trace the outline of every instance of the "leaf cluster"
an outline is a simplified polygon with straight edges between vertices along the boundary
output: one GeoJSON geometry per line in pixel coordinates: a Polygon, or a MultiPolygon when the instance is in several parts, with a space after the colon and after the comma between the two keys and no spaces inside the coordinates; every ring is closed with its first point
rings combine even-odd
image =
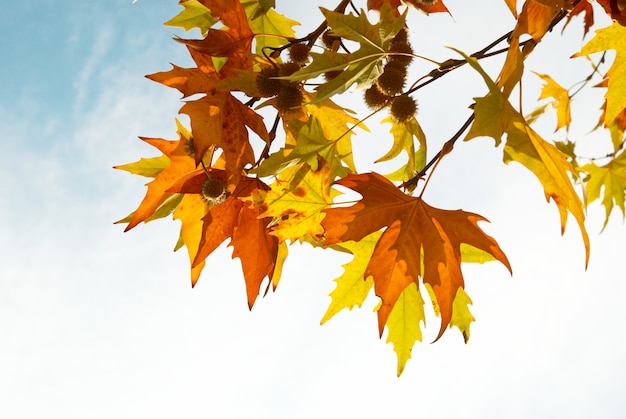
{"type": "Polygon", "coordinates": [[[525,60],[557,25],[582,14],[585,33],[592,27],[594,8],[585,0],[526,0],[519,9],[516,0],[504,0],[516,22],[511,31],[470,55],[453,49],[453,57],[441,63],[423,56],[410,42],[409,13],[450,13],[443,1],[368,0],[365,4],[343,0],[332,10],[321,8],[320,25],[299,39],[292,28],[299,23],[277,12],[272,0],[179,0],[183,10],[165,24],[199,32],[201,39],[176,38],[188,51],[195,65],[188,69],[173,65],[170,70],[146,76],[152,80],[180,91],[185,100],[179,112],[188,116],[188,127],[176,119],[178,139],[140,138],[162,154],[115,168],[152,179],[137,209],[121,221],[129,231],[139,224],[172,215],[181,225],[177,248],[185,247],[189,256],[191,284],[196,285],[210,255],[227,239],[242,267],[249,307],[270,288],[277,288],[290,243],[301,242],[354,255],[337,281],[323,323],[345,308],[360,307],[372,291],[378,299],[378,332],[394,345],[401,375],[416,340],[422,340],[426,300],[441,320],[436,340],[450,327],[457,327],[467,343],[474,318],[468,307],[472,302],[467,292],[461,263],[498,261],[511,272],[511,265],[498,243],[477,225],[486,219],[469,211],[435,208],[421,198],[430,178],[444,156],[454,152],[455,141],[490,136],[501,149],[504,163],[518,162],[537,178],[548,200],[556,203],[563,232],[570,214],[579,227],[589,261],[589,240],[585,225],[585,206],[598,199],[605,206],[607,223],[615,206],[625,211],[626,169],[624,134],[626,127],[626,35],[623,10],[613,7],[613,2],[597,1],[616,22],[599,30],[578,54],[593,63],[590,74],[576,86],[564,89],[551,75],[535,73],[545,83],[539,97],[540,105],[527,116],[509,100],[526,73],[525,60]],[[486,94],[470,103],[471,115],[442,147],[429,158],[427,135],[418,121],[416,100],[419,90],[467,64],[484,80],[486,94]],[[577,155],[574,140],[547,141],[532,127],[536,120],[553,109],[556,113],[556,131],[569,132],[575,95],[595,78],[606,93],[598,128],[608,128],[611,148],[606,156],[586,158],[577,155]],[[374,162],[392,162],[397,168],[389,174],[358,171],[351,142],[372,115],[386,111],[392,147],[374,162]],[[362,117],[337,104],[337,98],[358,93],[373,112],[362,117]],[[480,66],[480,59],[502,56],[500,72],[493,78],[480,66]],[[616,57],[608,71],[603,72],[604,56],[596,62],[594,56],[615,49],[616,57]],[[415,74],[409,65],[417,58],[434,66],[424,74],[415,74]]]}

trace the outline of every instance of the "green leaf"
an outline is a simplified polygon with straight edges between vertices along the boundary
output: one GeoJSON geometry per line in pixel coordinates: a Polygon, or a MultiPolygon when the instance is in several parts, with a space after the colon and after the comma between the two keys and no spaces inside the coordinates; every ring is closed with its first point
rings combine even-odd
{"type": "Polygon", "coordinates": [[[388,6],[381,10],[379,22],[374,25],[369,22],[364,11],[357,16],[350,14],[343,14],[321,8],[333,35],[340,36],[349,40],[359,43],[359,49],[352,54],[344,54],[327,51],[322,54],[315,53],[311,55],[313,60],[310,65],[288,77],[289,80],[306,80],[330,71],[342,70],[341,74],[318,87],[317,94],[311,103],[319,103],[334,95],[343,93],[356,83],[358,88],[366,88],[375,82],[382,72],[382,61],[389,49],[390,41],[404,25],[406,13],[398,17],[388,6]]]}
{"type": "Polygon", "coordinates": [[[293,27],[301,24],[294,20],[288,18],[274,10],[274,0],[251,0],[241,2],[248,18],[250,28],[255,35],[255,52],[260,55],[263,55],[263,49],[267,47],[275,48],[285,45],[290,38],[295,38],[295,34],[293,27]]]}
{"type": "Polygon", "coordinates": [[[320,323],[323,324],[339,312],[345,308],[351,311],[354,306],[360,307],[369,293],[373,285],[373,280],[371,276],[366,278],[364,276],[366,267],[372,255],[377,242],[382,234],[382,231],[377,231],[367,236],[358,242],[352,241],[348,241],[341,243],[341,249],[338,249],[339,246],[331,246],[337,250],[341,250],[346,249],[355,256],[349,263],[343,265],[344,269],[344,273],[339,277],[335,279],[336,287],[330,294],[331,302],[320,323]]]}
{"type": "Polygon", "coordinates": [[[135,174],[153,178],[155,177],[170,164],[170,159],[164,155],[150,158],[141,158],[138,162],[129,163],[124,165],[114,166],[115,169],[123,170],[135,174]]]}
{"type": "Polygon", "coordinates": [[[197,27],[201,32],[205,37],[209,29],[218,21],[211,15],[211,11],[197,0],[187,0],[181,3],[184,9],[178,15],[164,23],[165,26],[180,27],[188,31],[197,27]]]}
{"type": "Polygon", "coordinates": [[[345,126],[347,114],[343,117],[337,113],[338,108],[334,105],[336,109],[319,106],[311,106],[311,115],[307,123],[297,120],[290,121],[286,129],[296,138],[296,146],[288,145],[269,156],[259,167],[250,172],[263,177],[274,175],[289,167],[294,166],[305,161],[313,171],[318,170],[319,158],[323,159],[330,168],[332,179],[344,176],[348,173],[355,170],[353,160],[349,131],[347,127],[343,129],[341,125],[345,126]],[[328,138],[329,134],[335,137],[332,141],[328,138]],[[324,119],[323,121],[314,116],[315,114],[324,119]],[[348,167],[342,165],[344,160],[348,167]],[[338,132],[343,134],[334,135],[338,132]]]}
{"type": "Polygon", "coordinates": [[[616,204],[621,210],[624,217],[625,211],[626,169],[626,152],[623,152],[604,166],[598,166],[593,162],[580,167],[579,171],[589,174],[589,179],[584,185],[586,190],[587,202],[591,203],[602,196],[602,204],[606,210],[606,216],[603,228],[604,229],[608,223],[609,217],[616,204]]]}

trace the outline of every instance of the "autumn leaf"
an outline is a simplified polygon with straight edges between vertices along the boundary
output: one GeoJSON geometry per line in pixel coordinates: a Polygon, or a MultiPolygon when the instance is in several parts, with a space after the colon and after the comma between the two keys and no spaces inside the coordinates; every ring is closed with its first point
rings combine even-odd
{"type": "MultiPolygon", "coordinates": [[[[567,0],[552,0],[548,1],[538,0],[526,0],[518,17],[517,23],[510,37],[509,43],[510,43],[505,62],[497,79],[497,84],[503,91],[504,97],[508,98],[516,84],[520,81],[523,74],[524,66],[524,60],[532,51],[534,47],[534,43],[526,43],[520,50],[520,37],[525,34],[530,35],[537,44],[540,41],[549,29],[555,17],[564,9],[568,9],[571,6],[567,0]]],[[[507,3],[510,8],[515,7],[514,3],[507,3]]]]}
{"type": "Polygon", "coordinates": [[[324,233],[320,223],[323,216],[322,210],[330,206],[333,196],[329,190],[332,183],[331,168],[322,160],[314,171],[306,163],[291,168],[295,174],[287,176],[288,182],[278,178],[272,185],[270,191],[258,190],[253,196],[253,201],[255,206],[262,209],[261,217],[274,217],[275,221],[271,228],[271,234],[278,238],[280,242],[301,240],[308,236],[317,239],[324,233]]]}
{"type": "Polygon", "coordinates": [[[571,122],[570,101],[569,91],[554,81],[549,75],[536,73],[535,74],[542,79],[545,83],[542,88],[539,99],[544,99],[551,98],[553,99],[551,103],[556,110],[557,114],[557,123],[555,131],[557,131],[561,128],[565,127],[568,131],[571,122]]]}
{"type": "Polygon", "coordinates": [[[412,282],[402,291],[389,315],[386,324],[388,331],[386,343],[392,343],[397,356],[397,376],[399,377],[403,372],[407,362],[411,357],[411,351],[416,341],[422,341],[422,333],[420,323],[425,323],[424,302],[415,282],[412,282]]]}
{"type": "Polygon", "coordinates": [[[259,167],[250,171],[263,177],[279,173],[285,168],[306,162],[312,170],[317,170],[320,159],[326,162],[332,171],[332,179],[345,176],[350,170],[354,170],[354,164],[352,158],[352,152],[349,135],[341,135],[331,140],[326,135],[321,121],[311,115],[306,123],[299,120],[290,121],[287,128],[297,140],[295,146],[287,146],[269,156],[259,167]],[[353,169],[343,166],[344,159],[353,169]]]}
{"type": "Polygon", "coordinates": [[[368,10],[381,10],[381,8],[389,2],[390,5],[393,10],[397,10],[399,6],[403,3],[408,4],[426,13],[449,12],[448,10],[441,0],[435,2],[429,5],[419,1],[415,0],[367,0],[367,6],[368,10]]]}
{"type": "Polygon", "coordinates": [[[391,149],[384,155],[376,160],[375,163],[388,161],[396,158],[404,151],[408,158],[407,163],[403,165],[392,174],[387,176],[390,180],[406,181],[413,177],[416,173],[424,167],[426,156],[426,137],[421,127],[415,118],[410,118],[406,123],[399,123],[394,118],[388,117],[380,122],[391,124],[390,132],[394,141],[391,149]],[[415,140],[417,140],[419,146],[416,152],[415,140]]]}
{"type": "Polygon", "coordinates": [[[621,25],[626,25],[626,2],[623,0],[597,0],[598,3],[603,7],[605,11],[611,18],[615,20],[621,25]]]}
{"type": "Polygon", "coordinates": [[[244,167],[255,162],[253,150],[249,140],[248,126],[264,141],[269,141],[269,136],[262,117],[228,92],[216,90],[220,78],[212,62],[211,57],[190,49],[190,54],[199,67],[187,69],[174,66],[170,71],[151,74],[148,78],[179,90],[185,97],[197,94],[204,94],[204,96],[196,100],[186,102],[179,112],[189,115],[191,122],[191,128],[193,135],[193,146],[195,162],[199,164],[209,149],[218,148],[223,149],[228,175],[228,184],[236,185],[244,167]]]}
{"type": "MultiPolygon", "coordinates": [[[[266,278],[272,279],[277,257],[278,243],[274,237],[270,236],[267,227],[271,219],[261,216],[259,209],[250,207],[243,199],[260,190],[268,189],[266,185],[256,178],[242,177],[236,188],[223,202],[207,207],[205,202],[204,212],[200,207],[199,202],[202,187],[207,179],[207,174],[200,170],[181,179],[169,189],[169,192],[182,193],[194,196],[186,213],[184,208],[174,216],[182,221],[183,237],[192,258],[192,286],[198,277],[197,269],[201,270],[207,257],[227,239],[231,238],[229,245],[233,247],[233,257],[237,257],[241,260],[246,286],[249,307],[252,307],[258,295],[262,281],[266,278]]],[[[213,168],[208,174],[226,182],[227,173],[213,168]]]]}
{"type": "Polygon", "coordinates": [[[217,21],[211,14],[211,11],[197,0],[183,0],[178,3],[185,9],[177,15],[163,24],[167,26],[180,27],[188,31],[196,28],[200,30],[202,35],[205,36],[209,30],[217,21]]]}
{"type": "Polygon", "coordinates": [[[457,327],[461,332],[464,338],[465,343],[467,343],[470,337],[470,325],[475,319],[469,310],[468,306],[472,304],[472,301],[469,296],[463,288],[458,288],[457,293],[453,301],[452,316],[450,323],[450,328],[457,327]]]}
{"type": "Polygon", "coordinates": [[[533,172],[544,188],[544,193],[547,200],[553,199],[558,208],[560,216],[562,234],[563,234],[569,212],[574,216],[580,228],[586,252],[585,265],[588,264],[590,247],[588,235],[584,223],[585,216],[582,203],[576,192],[568,175],[577,176],[574,168],[567,160],[567,156],[560,151],[553,145],[547,142],[531,129],[523,118],[505,98],[503,94],[480,66],[476,60],[461,53],[472,67],[480,73],[489,88],[489,93],[484,97],[475,99],[475,119],[465,139],[466,141],[479,136],[493,137],[498,146],[504,134],[508,134],[504,150],[504,162],[517,161],[533,172]]]}
{"type": "Polygon", "coordinates": [[[338,245],[333,246],[333,248],[352,253],[354,257],[350,262],[344,265],[344,273],[339,277],[335,279],[336,287],[330,294],[331,302],[320,323],[323,324],[346,307],[349,311],[355,306],[361,307],[373,285],[373,281],[371,277],[365,277],[365,270],[374,250],[375,246],[383,232],[377,231],[370,234],[359,241],[346,241],[338,245]]]}
{"type": "Polygon", "coordinates": [[[262,56],[264,48],[271,47],[276,48],[285,44],[287,39],[295,38],[295,33],[292,27],[300,24],[297,21],[290,19],[279,13],[272,7],[264,7],[263,1],[256,0],[240,1],[247,15],[250,28],[255,35],[255,52],[262,56]]]}
{"type": "MultiPolygon", "coordinates": [[[[252,42],[254,35],[248,23],[246,14],[239,0],[200,0],[198,1],[210,10],[213,17],[224,24],[224,28],[218,29],[209,28],[206,35],[203,40],[188,40],[177,38],[178,41],[186,44],[199,52],[212,56],[221,57],[237,57],[237,61],[240,61],[243,54],[250,51],[252,42]]],[[[248,58],[242,61],[250,63],[248,58]]]]}
{"type": "Polygon", "coordinates": [[[612,65],[607,74],[608,78],[608,89],[606,95],[606,99],[607,103],[604,124],[609,125],[626,107],[626,27],[614,22],[611,26],[597,30],[595,36],[574,56],[589,55],[594,53],[612,49],[616,51],[616,56],[612,65]]]}
{"type": "Polygon", "coordinates": [[[154,178],[170,164],[170,159],[164,154],[160,156],[149,158],[140,158],[139,161],[122,165],[114,166],[115,169],[123,170],[133,174],[141,175],[141,176],[154,178]]]}
{"type": "MultiPolygon", "coordinates": [[[[168,199],[173,195],[167,191],[177,180],[191,172],[195,169],[195,163],[193,158],[189,154],[190,134],[177,120],[179,140],[175,141],[151,138],[140,138],[145,142],[157,148],[170,163],[155,176],[154,180],[147,184],[148,189],[144,198],[130,220],[125,230],[128,231],[140,223],[145,221],[168,199]]],[[[119,166],[123,171],[125,166],[119,166]]]]}
{"type": "Polygon", "coordinates": [[[603,230],[607,224],[614,205],[616,205],[622,210],[622,214],[625,214],[626,169],[626,152],[622,152],[608,163],[603,166],[599,166],[592,162],[581,167],[577,170],[588,174],[589,178],[585,185],[587,202],[591,203],[602,196],[602,204],[606,210],[606,215],[603,230]]]}
{"type": "Polygon", "coordinates": [[[202,235],[203,227],[202,219],[207,211],[207,203],[197,194],[180,194],[183,198],[182,202],[178,205],[174,214],[173,218],[181,221],[181,238],[187,250],[191,266],[190,270],[191,282],[193,288],[198,281],[202,271],[206,264],[205,260],[193,265],[195,260],[202,235]]]}
{"type": "Polygon", "coordinates": [[[318,87],[317,94],[311,103],[320,103],[334,95],[341,94],[357,83],[357,88],[368,87],[379,77],[382,71],[382,60],[389,49],[389,44],[392,38],[400,31],[404,24],[407,12],[398,17],[389,7],[382,7],[379,22],[371,25],[364,12],[357,16],[350,14],[344,14],[321,8],[333,35],[341,37],[359,43],[359,49],[353,53],[347,54],[335,53],[328,51],[323,54],[315,53],[311,54],[313,60],[311,64],[286,79],[293,80],[304,80],[316,77],[330,71],[342,70],[341,74],[318,87]]]}
{"type": "Polygon", "coordinates": [[[449,323],[452,315],[452,304],[458,288],[465,286],[461,270],[461,244],[466,243],[491,254],[510,270],[508,260],[495,241],[484,233],[477,225],[477,221],[486,221],[481,216],[459,210],[454,211],[437,209],[428,205],[421,199],[406,195],[385,178],[375,173],[356,175],[349,175],[336,183],[359,193],[362,199],[352,206],[324,209],[326,215],[322,222],[326,244],[330,245],[350,240],[358,241],[367,235],[385,228],[365,271],[365,276],[373,276],[376,295],[381,298],[382,304],[378,312],[379,330],[381,334],[394,305],[402,292],[411,282],[419,286],[418,277],[433,288],[442,316],[439,338],[449,323]],[[423,249],[423,261],[420,254],[423,249]]]}

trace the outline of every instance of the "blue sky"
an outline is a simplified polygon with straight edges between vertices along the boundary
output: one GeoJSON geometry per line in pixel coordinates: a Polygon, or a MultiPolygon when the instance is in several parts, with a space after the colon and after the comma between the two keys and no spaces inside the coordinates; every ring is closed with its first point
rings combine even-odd
{"type": "MultiPolygon", "coordinates": [[[[174,138],[180,94],[143,78],[145,74],[169,69],[169,61],[185,67],[189,62],[184,48],[170,39],[176,31],[161,25],[180,10],[174,1],[10,2],[0,16],[4,39],[0,44],[0,135],[3,145],[0,198],[0,418],[122,418],[151,417],[288,418],[414,416],[433,418],[554,418],[621,417],[626,408],[625,305],[626,286],[620,262],[626,248],[626,232],[620,214],[614,214],[605,233],[600,234],[604,209],[591,205],[588,226],[592,244],[591,264],[585,272],[583,245],[573,219],[562,238],[555,204],[546,204],[539,183],[519,165],[502,165],[502,151],[486,138],[459,144],[434,175],[425,198],[431,205],[480,213],[492,221],[482,227],[497,239],[512,263],[513,278],[498,264],[467,266],[464,272],[475,318],[468,346],[454,329],[433,345],[438,320],[429,316],[424,344],[417,343],[403,376],[396,379],[393,348],[378,339],[373,298],[363,309],[341,313],[323,326],[318,326],[346,257],[298,245],[294,246],[277,292],[259,300],[249,313],[239,266],[225,246],[216,251],[195,290],[189,286],[187,254],[172,252],[179,225],[169,220],[139,226],[128,234],[112,222],[130,212],[143,197],[145,179],[112,170],[112,166],[153,154],[136,136],[174,138]]],[[[446,44],[471,52],[511,28],[501,1],[482,9],[447,1],[456,18],[410,14],[416,23],[411,36],[420,54],[447,59],[446,44]]],[[[419,94],[420,120],[433,144],[444,142],[462,122],[471,97],[485,95],[483,82],[469,70],[461,70],[444,85],[419,94]]],[[[532,69],[553,74],[563,68],[557,59],[571,55],[581,44],[581,31],[577,28],[568,33],[565,45],[547,39],[528,63],[532,69]]],[[[580,111],[582,123],[571,132],[589,152],[603,153],[602,137],[586,134],[597,118],[590,110],[580,111]]],[[[364,159],[382,155],[388,147],[383,128],[373,127],[373,134],[354,140],[364,159]]],[[[299,34],[319,23],[315,6],[276,1],[285,14],[305,23],[299,34]]],[[[560,81],[567,86],[586,75],[562,72],[560,81]]],[[[528,77],[529,109],[538,85],[528,77]]],[[[551,134],[554,121],[547,117],[543,132],[551,134]]]]}

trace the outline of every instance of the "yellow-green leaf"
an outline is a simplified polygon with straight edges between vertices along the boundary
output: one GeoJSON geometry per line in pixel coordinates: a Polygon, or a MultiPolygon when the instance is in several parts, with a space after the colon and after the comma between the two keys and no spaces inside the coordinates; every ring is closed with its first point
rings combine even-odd
{"type": "Polygon", "coordinates": [[[421,323],[425,323],[424,306],[424,301],[415,283],[410,283],[400,295],[393,308],[387,320],[386,325],[388,330],[387,343],[392,343],[397,356],[397,375],[400,376],[405,368],[406,363],[411,357],[411,352],[415,342],[422,340],[421,323]]]}
{"type": "Polygon", "coordinates": [[[571,122],[570,101],[569,91],[554,81],[549,75],[534,73],[546,82],[542,88],[539,99],[553,98],[552,103],[557,113],[557,123],[555,131],[558,131],[559,129],[564,127],[568,130],[571,122]]]}
{"type": "Polygon", "coordinates": [[[470,325],[475,319],[469,310],[469,305],[473,303],[463,287],[459,287],[453,303],[452,316],[449,327],[451,328],[455,326],[460,330],[464,338],[465,343],[467,343],[470,337],[470,325]]]}
{"type": "Polygon", "coordinates": [[[475,119],[465,139],[466,141],[479,136],[486,136],[494,138],[497,146],[500,142],[502,137],[506,132],[507,137],[504,149],[504,163],[516,161],[534,173],[544,188],[544,193],[548,201],[552,199],[559,210],[562,234],[565,229],[568,212],[574,216],[580,228],[586,252],[585,260],[587,265],[589,258],[590,245],[588,235],[584,224],[585,216],[582,202],[574,189],[568,173],[577,178],[577,173],[565,154],[539,136],[505,98],[502,93],[478,63],[476,59],[457,51],[467,60],[468,64],[480,73],[489,88],[489,92],[484,98],[476,98],[475,119]]]}
{"type": "Polygon", "coordinates": [[[341,247],[346,249],[352,253],[355,257],[348,263],[343,265],[344,269],[344,273],[339,277],[335,279],[336,287],[330,294],[331,302],[320,323],[323,324],[344,308],[351,310],[355,306],[360,307],[369,293],[373,285],[373,281],[372,277],[365,278],[364,276],[366,267],[373,253],[375,247],[383,231],[377,231],[367,236],[358,242],[352,241],[348,241],[341,243],[341,247]]]}
{"type": "Polygon", "coordinates": [[[255,0],[241,1],[247,16],[250,28],[255,35],[255,40],[256,44],[255,51],[258,55],[263,55],[263,49],[267,47],[279,47],[286,44],[288,38],[295,38],[295,34],[293,27],[301,24],[297,21],[290,19],[275,11],[271,4],[266,1],[255,0]]]}
{"type": "Polygon", "coordinates": [[[612,49],[616,51],[616,56],[612,65],[607,74],[608,78],[608,89],[606,95],[607,104],[605,116],[605,124],[608,125],[626,108],[626,27],[616,22],[610,26],[596,30],[596,35],[585,45],[577,55],[587,55],[612,49]]]}
{"type": "Polygon", "coordinates": [[[204,37],[207,33],[209,28],[210,28],[218,21],[211,15],[211,11],[197,0],[185,0],[179,4],[185,9],[176,16],[164,23],[166,26],[179,27],[183,28],[186,31],[196,28],[200,30],[204,37]]]}
{"type": "Polygon", "coordinates": [[[153,178],[155,177],[170,164],[170,159],[165,155],[161,155],[161,156],[149,158],[141,158],[138,162],[129,163],[124,165],[114,166],[115,169],[123,170],[135,174],[153,178]]]}
{"type": "Polygon", "coordinates": [[[398,122],[393,118],[389,117],[382,120],[382,122],[386,122],[391,124],[390,132],[394,140],[392,147],[386,154],[375,161],[377,163],[391,160],[397,157],[404,151],[408,155],[407,163],[402,166],[392,174],[393,180],[399,180],[406,181],[415,175],[418,171],[422,169],[425,161],[426,149],[426,137],[421,127],[418,122],[414,117],[403,123],[398,122]],[[419,141],[416,153],[415,140],[419,141]]]}
{"type": "Polygon", "coordinates": [[[626,170],[626,152],[623,152],[604,166],[598,166],[593,162],[580,167],[579,171],[587,173],[589,176],[588,181],[584,184],[586,190],[587,202],[591,203],[602,196],[602,204],[606,210],[606,216],[603,228],[607,225],[611,213],[615,205],[619,206],[624,216],[625,210],[626,170]]]}
{"type": "Polygon", "coordinates": [[[251,198],[255,205],[263,210],[260,217],[273,217],[276,221],[272,226],[271,234],[275,236],[282,242],[287,240],[294,241],[302,241],[307,234],[314,238],[321,237],[324,231],[320,223],[324,216],[321,211],[331,205],[333,196],[330,191],[331,181],[331,170],[325,163],[321,163],[317,170],[313,170],[306,164],[299,165],[294,175],[289,177],[289,181],[278,179],[270,186],[272,190],[266,191],[258,190],[251,198]]]}

